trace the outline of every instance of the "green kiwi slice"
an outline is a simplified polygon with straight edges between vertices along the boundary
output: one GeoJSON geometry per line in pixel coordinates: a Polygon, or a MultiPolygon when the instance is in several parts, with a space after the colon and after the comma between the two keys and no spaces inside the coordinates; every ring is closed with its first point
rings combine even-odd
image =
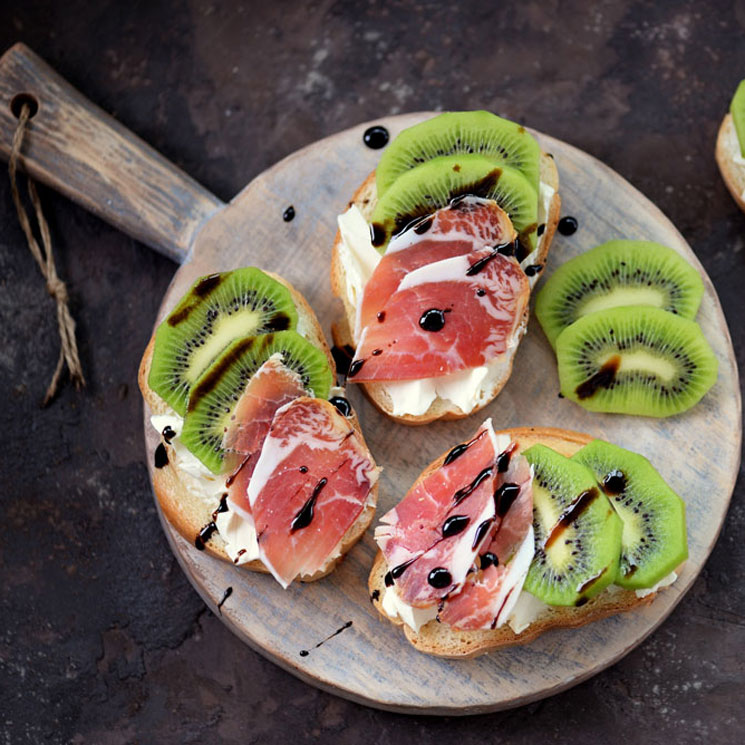
{"type": "Polygon", "coordinates": [[[402,231],[416,219],[428,215],[450,203],[452,199],[462,195],[472,195],[495,200],[509,216],[521,241],[530,254],[535,247],[536,239],[538,198],[535,189],[521,172],[509,166],[498,165],[480,155],[461,154],[436,158],[403,173],[378,201],[372,216],[373,244],[382,252],[392,236],[402,231]]]}
{"type": "Polygon", "coordinates": [[[402,131],[386,149],[376,170],[376,185],[379,199],[403,173],[435,158],[448,155],[471,154],[481,155],[493,163],[510,166],[522,172],[537,193],[540,181],[540,162],[541,150],[536,140],[523,126],[485,111],[470,111],[466,112],[447,112],[402,131]]]}
{"type": "Polygon", "coordinates": [[[544,445],[535,445],[523,453],[534,469],[533,490],[533,523],[535,534],[535,555],[525,582],[525,589],[547,604],[565,606],[582,605],[614,581],[617,577],[621,545],[622,523],[605,495],[598,487],[594,473],[581,464],[563,456],[544,445]]]}
{"type": "Polygon", "coordinates": [[[537,296],[535,310],[538,320],[553,347],[560,332],[579,318],[590,313],[620,306],[643,305],[657,307],[686,318],[695,318],[704,291],[702,279],[694,267],[673,250],[657,243],[642,241],[614,240],[600,245],[585,253],[562,264],[548,280],[537,296]]]}
{"type": "Polygon", "coordinates": [[[616,584],[631,589],[650,588],[676,569],[688,556],[684,502],[665,482],[649,461],[645,457],[600,440],[595,440],[576,453],[572,458],[592,471],[623,523],[620,564],[616,584]]]}
{"type": "Polygon", "coordinates": [[[185,415],[190,387],[208,365],[234,340],[243,337],[295,328],[299,319],[289,289],[257,268],[249,267],[199,278],[157,329],[152,362],[148,380],[148,385],[179,414],[185,415]]]}
{"type": "Polygon", "coordinates": [[[184,445],[214,473],[221,473],[225,453],[221,446],[225,430],[231,415],[252,376],[273,354],[281,353],[283,364],[299,374],[310,395],[327,400],[333,380],[332,372],[326,354],[294,331],[290,330],[239,339],[224,350],[192,385],[181,438],[184,445]]]}
{"type": "Polygon", "coordinates": [[[683,412],[696,404],[716,381],[718,366],[717,359],[696,323],[660,309],[641,306],[608,309],[584,316],[562,331],[556,339],[556,348],[561,393],[589,410],[663,417],[683,412]]]}
{"type": "Polygon", "coordinates": [[[741,151],[742,156],[745,157],[745,79],[739,85],[732,100],[730,109],[733,119],[741,151]]]}

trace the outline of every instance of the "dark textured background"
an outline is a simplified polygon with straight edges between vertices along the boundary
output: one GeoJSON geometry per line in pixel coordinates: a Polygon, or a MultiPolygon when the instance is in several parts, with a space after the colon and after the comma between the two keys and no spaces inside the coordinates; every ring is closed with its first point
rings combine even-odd
{"type": "MultiPolygon", "coordinates": [[[[0,740],[4,743],[283,743],[291,740],[346,743],[510,742],[723,743],[742,741],[745,688],[745,496],[740,479],[720,541],[693,589],[659,631],[614,667],[560,696],[514,711],[462,720],[406,717],[370,710],[308,687],[245,647],[209,612],[183,576],[162,535],[151,498],[146,469],[136,368],[174,265],[46,189],[42,197],[52,227],[60,273],[69,283],[89,388],[79,395],[67,386],[47,411],[38,406],[59,353],[53,306],[17,225],[7,178],[0,177],[0,346],[2,517],[0,553],[0,740]]],[[[264,2],[26,0],[0,4],[0,51],[21,39],[88,96],[225,200],[276,160],[321,137],[384,114],[435,108],[489,108],[575,144],[609,164],[658,204],[687,237],[720,293],[740,362],[745,349],[744,220],[719,178],[713,156],[716,130],[738,81],[745,76],[745,5],[741,2],[604,2],[438,3],[264,2]]]]}

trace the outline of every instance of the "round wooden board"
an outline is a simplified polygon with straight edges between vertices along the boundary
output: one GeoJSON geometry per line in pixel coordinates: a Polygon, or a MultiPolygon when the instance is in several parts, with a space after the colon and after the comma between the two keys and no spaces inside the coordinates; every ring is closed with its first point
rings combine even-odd
{"type": "MultiPolygon", "coordinates": [[[[557,396],[559,388],[554,354],[534,318],[517,355],[512,377],[498,398],[481,413],[464,420],[411,428],[388,421],[351,385],[349,393],[374,456],[382,467],[378,516],[395,505],[426,464],[474,431],[485,417],[492,416],[496,428],[519,426],[559,426],[585,432],[645,454],[686,502],[690,557],[678,581],[647,607],[575,630],[549,632],[527,646],[502,650],[473,660],[442,660],[415,652],[399,629],[379,617],[369,600],[366,585],[375,552],[371,529],[330,577],[308,585],[295,584],[285,591],[269,576],[246,572],[198,551],[163,521],[170,544],[191,582],[213,611],[229,586],[234,590],[221,609],[222,621],[251,647],[307,682],[350,699],[383,709],[426,714],[469,714],[518,706],[564,690],[609,666],[642,641],[667,617],[702,569],[722,526],[740,463],[741,404],[734,350],[715,290],[687,243],[661,211],[617,174],[581,150],[538,133],[543,148],[554,155],[561,177],[562,214],[576,216],[580,228],[572,237],[555,237],[546,274],[564,261],[610,238],[651,239],[672,247],[701,271],[706,289],[698,320],[720,363],[718,382],[697,407],[683,415],[667,419],[592,414],[557,396]],[[350,620],[353,625],[318,648],[313,646],[350,620]]],[[[374,168],[381,153],[363,145],[365,123],[304,148],[257,177],[236,199],[244,208],[245,253],[232,255],[199,253],[178,270],[161,306],[161,317],[199,274],[251,264],[282,274],[304,294],[317,313],[328,338],[341,307],[331,295],[328,270],[337,217],[360,182],[374,168]],[[296,218],[285,224],[281,214],[292,203],[296,218]]],[[[393,135],[432,114],[419,113],[379,120],[393,135]]],[[[149,465],[158,440],[144,412],[149,465]]]]}

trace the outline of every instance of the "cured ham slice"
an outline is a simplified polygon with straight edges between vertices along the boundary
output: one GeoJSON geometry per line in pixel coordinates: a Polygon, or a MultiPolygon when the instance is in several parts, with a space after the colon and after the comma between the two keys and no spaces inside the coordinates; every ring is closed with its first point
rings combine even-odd
{"type": "Polygon", "coordinates": [[[527,306],[529,293],[529,281],[517,261],[492,249],[483,249],[472,253],[445,259],[416,269],[407,274],[380,311],[381,316],[363,329],[348,376],[356,382],[421,379],[440,376],[484,365],[507,351],[527,306]]]}
{"type": "Polygon", "coordinates": [[[300,396],[276,412],[248,486],[248,498],[257,536],[260,560],[284,588],[299,575],[308,576],[320,571],[339,549],[342,538],[363,510],[378,474],[367,449],[347,420],[327,401],[300,396]]]}
{"type": "Polygon", "coordinates": [[[272,421],[278,409],[306,392],[299,376],[283,364],[280,355],[273,355],[253,375],[238,403],[222,441],[222,446],[226,453],[225,463],[228,476],[226,484],[230,506],[245,519],[250,519],[251,512],[247,494],[247,488],[272,421]]]}
{"type": "Polygon", "coordinates": [[[363,297],[357,312],[355,339],[359,339],[361,329],[379,320],[379,314],[406,274],[425,265],[487,248],[491,249],[498,245],[512,246],[517,235],[508,216],[494,201],[473,197],[466,197],[434,213],[391,241],[385,254],[382,258],[365,286],[363,297]]]}
{"type": "Polygon", "coordinates": [[[497,518],[495,501],[493,497],[498,473],[498,456],[509,444],[509,438],[496,438],[488,419],[470,441],[455,448],[445,457],[443,464],[417,483],[397,506],[381,518],[381,523],[375,531],[375,537],[390,569],[388,583],[394,582],[400,598],[410,605],[422,607],[433,604],[462,585],[482,544],[486,541],[497,518]]]}
{"type": "Polygon", "coordinates": [[[480,556],[479,566],[468,577],[460,592],[448,597],[439,613],[440,621],[460,630],[490,629],[498,627],[506,620],[517,601],[534,555],[534,540],[532,524],[532,478],[530,466],[524,457],[512,454],[508,469],[501,474],[495,495],[497,514],[502,516],[480,556]]]}

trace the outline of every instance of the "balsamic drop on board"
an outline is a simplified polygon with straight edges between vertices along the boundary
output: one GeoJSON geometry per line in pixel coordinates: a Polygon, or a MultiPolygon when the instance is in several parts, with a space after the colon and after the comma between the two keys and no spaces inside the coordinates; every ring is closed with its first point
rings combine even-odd
{"type": "Polygon", "coordinates": [[[562,235],[567,236],[573,235],[578,230],[578,223],[577,219],[571,216],[567,216],[562,218],[561,218],[558,224],[558,230],[562,235]]]}
{"type": "Polygon", "coordinates": [[[363,135],[363,141],[365,145],[372,149],[381,149],[389,142],[389,133],[387,129],[379,124],[368,128],[363,135]]]}
{"type": "Polygon", "coordinates": [[[159,444],[156,448],[154,455],[154,467],[160,469],[168,465],[168,458],[167,451],[163,443],[159,443],[159,444]]]}
{"type": "Polygon", "coordinates": [[[289,222],[293,220],[296,214],[295,210],[293,205],[289,205],[284,211],[282,217],[285,222],[289,222]]]}

